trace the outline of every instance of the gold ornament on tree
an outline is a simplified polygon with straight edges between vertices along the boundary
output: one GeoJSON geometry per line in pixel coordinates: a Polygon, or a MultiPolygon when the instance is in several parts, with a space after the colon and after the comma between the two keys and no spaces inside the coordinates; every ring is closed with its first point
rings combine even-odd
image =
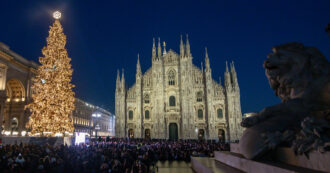
{"type": "Polygon", "coordinates": [[[75,86],[71,83],[73,70],[70,63],[71,59],[68,54],[65,48],[66,41],[66,37],[63,32],[63,29],[58,18],[62,17],[60,12],[56,11],[53,15],[55,21],[51,27],[50,25],[49,35],[47,38],[47,45],[42,50],[43,57],[39,58],[40,65],[37,70],[35,78],[33,78],[32,91],[33,91],[32,96],[33,102],[26,106],[30,111],[31,115],[26,127],[31,129],[31,135],[36,135],[53,136],[68,133],[72,133],[74,129],[72,118],[72,113],[75,108],[74,104],[75,100],[75,94],[71,89],[75,86]]]}

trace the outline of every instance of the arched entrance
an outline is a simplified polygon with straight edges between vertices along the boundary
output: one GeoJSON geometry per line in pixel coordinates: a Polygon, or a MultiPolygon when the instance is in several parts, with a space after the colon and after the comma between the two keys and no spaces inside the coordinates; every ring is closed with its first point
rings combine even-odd
{"type": "Polygon", "coordinates": [[[178,127],[176,123],[170,123],[169,126],[169,139],[172,140],[178,140],[178,127]]]}
{"type": "Polygon", "coordinates": [[[222,129],[218,129],[218,137],[220,142],[225,142],[225,131],[222,129]]]}
{"type": "Polygon", "coordinates": [[[133,129],[129,129],[128,132],[128,137],[130,138],[134,138],[134,130],[133,129]]]}
{"type": "Polygon", "coordinates": [[[150,129],[145,129],[145,139],[150,139],[151,137],[150,133],[150,129]]]}
{"type": "Polygon", "coordinates": [[[8,97],[10,101],[14,101],[18,102],[19,101],[23,101],[24,98],[25,100],[25,91],[24,87],[20,81],[15,79],[12,79],[7,82],[6,92],[7,96],[8,97]]]}
{"type": "Polygon", "coordinates": [[[205,134],[204,129],[199,129],[198,132],[198,139],[200,140],[204,140],[205,138],[205,134]]]}
{"type": "Polygon", "coordinates": [[[20,80],[16,79],[11,79],[7,81],[6,86],[6,92],[7,100],[5,103],[4,107],[2,107],[3,111],[3,118],[2,122],[3,124],[3,128],[9,130],[14,131],[18,131],[21,126],[26,123],[26,119],[22,116],[25,116],[25,111],[24,109],[25,105],[23,101],[25,101],[26,93],[25,95],[25,90],[24,86],[20,80]]]}

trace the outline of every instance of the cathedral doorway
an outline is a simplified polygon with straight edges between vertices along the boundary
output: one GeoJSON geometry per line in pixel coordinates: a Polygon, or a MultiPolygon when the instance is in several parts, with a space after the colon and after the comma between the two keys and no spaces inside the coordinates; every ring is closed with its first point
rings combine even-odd
{"type": "Polygon", "coordinates": [[[150,139],[151,137],[150,133],[150,129],[145,129],[145,139],[150,139]]]}
{"type": "Polygon", "coordinates": [[[200,140],[204,140],[205,138],[205,134],[204,129],[199,129],[198,132],[198,139],[200,140]]]}
{"type": "Polygon", "coordinates": [[[222,129],[218,129],[218,137],[220,142],[225,142],[225,131],[222,129]]]}
{"type": "Polygon", "coordinates": [[[178,127],[176,123],[170,123],[169,126],[169,139],[172,140],[178,140],[178,127]]]}
{"type": "Polygon", "coordinates": [[[129,129],[128,132],[128,137],[130,138],[134,138],[134,130],[133,129],[129,129]]]}

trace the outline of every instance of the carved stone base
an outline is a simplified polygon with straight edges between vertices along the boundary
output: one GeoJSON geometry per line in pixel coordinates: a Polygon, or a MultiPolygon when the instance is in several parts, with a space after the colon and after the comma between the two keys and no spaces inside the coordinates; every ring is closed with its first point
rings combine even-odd
{"type": "Polygon", "coordinates": [[[216,151],[214,152],[215,156],[215,159],[220,162],[227,165],[235,168],[245,172],[262,173],[291,173],[302,172],[307,173],[318,172],[318,171],[305,168],[301,167],[294,166],[282,163],[272,162],[259,162],[247,159],[246,159],[241,155],[236,153],[221,151],[216,151]]]}
{"type": "MultiPolygon", "coordinates": [[[[330,163],[329,165],[330,159],[330,152],[322,153],[316,152],[318,151],[313,151],[309,153],[309,159],[307,156],[303,155],[295,155],[292,149],[290,148],[289,148],[282,147],[277,149],[274,153],[276,161],[290,165],[300,167],[316,170],[321,171],[330,172],[330,163]]],[[[234,143],[233,142],[230,146],[231,153],[240,154],[239,145],[234,143]]]]}
{"type": "Polygon", "coordinates": [[[322,153],[318,153],[320,152],[313,151],[309,153],[309,158],[308,158],[304,155],[295,155],[292,149],[290,148],[280,148],[276,150],[276,157],[279,161],[292,165],[301,167],[308,168],[321,171],[330,172],[330,152],[322,153]]]}

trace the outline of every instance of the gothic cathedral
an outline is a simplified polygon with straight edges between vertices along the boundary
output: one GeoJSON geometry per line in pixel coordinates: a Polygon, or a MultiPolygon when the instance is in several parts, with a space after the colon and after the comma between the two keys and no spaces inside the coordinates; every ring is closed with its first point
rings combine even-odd
{"type": "Polygon", "coordinates": [[[230,65],[230,71],[226,61],[226,70],[224,74],[225,80],[223,88],[221,80],[218,82],[212,79],[210,64],[208,55],[206,49],[205,56],[205,69],[199,68],[192,63],[193,58],[191,54],[189,41],[187,36],[185,45],[181,36],[180,49],[180,55],[172,50],[166,50],[165,42],[162,49],[158,38],[158,47],[156,51],[155,40],[153,41],[152,56],[152,67],[142,74],[138,55],[136,70],[136,81],[134,85],[129,88],[125,88],[125,80],[123,72],[121,79],[118,71],[116,83],[115,105],[116,121],[116,127],[115,132],[117,137],[142,138],[175,139],[218,139],[222,141],[233,141],[239,139],[243,130],[240,125],[242,118],[240,99],[240,91],[233,61],[230,65]]]}

